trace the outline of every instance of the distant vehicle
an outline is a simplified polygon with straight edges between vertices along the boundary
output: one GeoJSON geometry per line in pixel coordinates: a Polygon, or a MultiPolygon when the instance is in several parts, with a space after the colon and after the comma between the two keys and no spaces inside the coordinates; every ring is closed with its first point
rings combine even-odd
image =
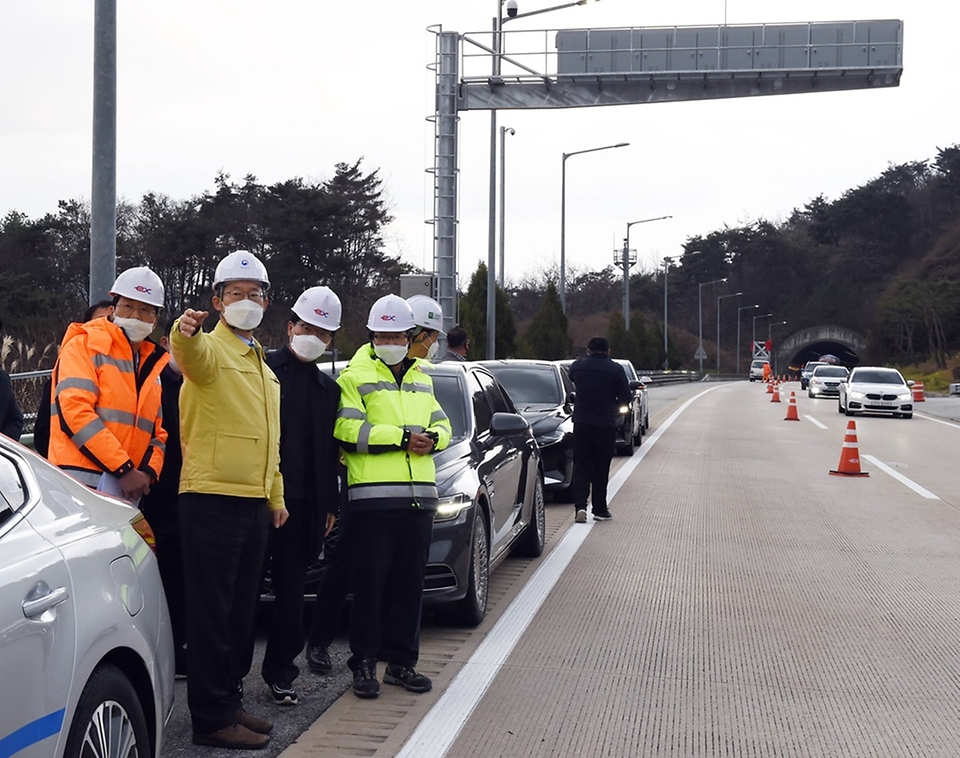
{"type": "Polygon", "coordinates": [[[808,397],[814,398],[839,395],[839,386],[849,375],[849,371],[846,367],[835,365],[816,366],[808,381],[808,397]]]}
{"type": "Polygon", "coordinates": [[[912,382],[905,381],[899,371],[893,368],[873,367],[855,367],[846,381],[839,385],[838,411],[852,417],[857,412],[891,413],[894,417],[912,418],[913,412],[912,382]]]}
{"type": "Polygon", "coordinates": [[[129,505],[94,492],[32,452],[0,435],[0,670],[4,681],[0,694],[0,754],[28,758],[47,756],[76,758],[159,756],[174,697],[174,651],[169,617],[156,557],[151,549],[153,536],[141,513],[129,505]]]}
{"type": "Polygon", "coordinates": [[[748,376],[750,382],[763,379],[763,372],[764,366],[769,365],[769,361],[762,359],[754,359],[751,363],[748,376]]]}
{"type": "Polygon", "coordinates": [[[613,359],[615,363],[619,364],[624,370],[633,395],[633,400],[628,405],[620,407],[620,417],[617,423],[617,450],[624,455],[633,455],[635,447],[642,444],[642,438],[649,426],[649,406],[646,385],[652,381],[648,376],[639,377],[631,361],[624,359],[613,359]]]}
{"type": "Polygon", "coordinates": [[[817,366],[832,365],[822,361],[809,361],[801,368],[800,377],[801,390],[806,390],[811,375],[817,366]]]}
{"type": "Polygon", "coordinates": [[[557,363],[530,359],[504,359],[478,362],[491,372],[504,387],[519,411],[531,425],[540,451],[546,491],[562,497],[569,492],[573,471],[573,425],[572,416],[575,391],[566,369],[557,363]]]}

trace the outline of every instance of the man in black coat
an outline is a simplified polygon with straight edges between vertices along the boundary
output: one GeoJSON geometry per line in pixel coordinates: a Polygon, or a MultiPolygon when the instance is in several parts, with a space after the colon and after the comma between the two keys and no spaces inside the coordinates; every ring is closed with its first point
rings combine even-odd
{"type": "Polygon", "coordinates": [[[339,404],[340,388],[331,377],[318,369],[316,362],[326,350],[340,324],[341,306],[339,299],[329,288],[320,286],[307,289],[295,302],[288,328],[288,345],[267,355],[266,360],[281,384],[281,413],[280,468],[284,482],[284,497],[289,518],[283,529],[273,531],[269,557],[272,589],[276,598],[261,673],[277,705],[296,705],[300,700],[293,683],[300,672],[295,660],[304,647],[303,610],[304,581],[308,564],[320,554],[324,538],[333,526],[339,502],[338,462],[340,449],[332,434],[339,404]]]}
{"type": "Polygon", "coordinates": [[[623,368],[609,358],[609,341],[603,337],[594,337],[589,340],[587,355],[574,362],[568,372],[576,387],[576,398],[573,415],[574,425],[574,463],[572,491],[576,512],[576,523],[585,523],[587,515],[587,498],[592,489],[593,518],[598,521],[610,520],[612,516],[609,510],[606,496],[610,464],[616,448],[616,425],[620,407],[631,403],[632,394],[623,368]]]}

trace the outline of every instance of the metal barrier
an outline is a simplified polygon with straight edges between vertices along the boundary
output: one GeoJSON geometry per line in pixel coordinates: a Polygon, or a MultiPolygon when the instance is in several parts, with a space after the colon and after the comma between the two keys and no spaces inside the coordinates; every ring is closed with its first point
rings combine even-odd
{"type": "Polygon", "coordinates": [[[36,410],[39,406],[41,399],[41,395],[47,379],[51,374],[53,370],[41,370],[14,374],[10,374],[15,398],[24,414],[24,428],[21,442],[29,435],[31,442],[28,446],[32,446],[32,436],[33,424],[36,417],[36,410]]]}

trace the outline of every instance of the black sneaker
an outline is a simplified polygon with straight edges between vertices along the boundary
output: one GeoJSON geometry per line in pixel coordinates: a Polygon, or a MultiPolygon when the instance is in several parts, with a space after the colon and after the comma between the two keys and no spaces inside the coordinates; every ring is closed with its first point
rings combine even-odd
{"type": "Polygon", "coordinates": [[[332,665],[328,650],[324,645],[308,645],[305,657],[309,668],[316,673],[325,673],[332,670],[332,665]]]}
{"type": "Polygon", "coordinates": [[[299,704],[299,699],[298,694],[291,683],[282,681],[270,684],[270,689],[274,704],[281,705],[295,705],[299,704]]]}
{"type": "Polygon", "coordinates": [[[612,519],[612,514],[608,511],[596,512],[596,510],[593,514],[594,521],[608,521],[612,519]]]}
{"type": "Polygon", "coordinates": [[[400,666],[396,666],[388,664],[383,679],[384,683],[402,686],[407,690],[411,692],[420,693],[429,691],[432,687],[432,682],[430,678],[418,672],[414,669],[400,666]]]}
{"type": "Polygon", "coordinates": [[[380,684],[377,678],[376,665],[376,659],[362,660],[357,669],[353,671],[353,690],[356,696],[362,698],[375,698],[379,696],[380,688],[380,684]]]}

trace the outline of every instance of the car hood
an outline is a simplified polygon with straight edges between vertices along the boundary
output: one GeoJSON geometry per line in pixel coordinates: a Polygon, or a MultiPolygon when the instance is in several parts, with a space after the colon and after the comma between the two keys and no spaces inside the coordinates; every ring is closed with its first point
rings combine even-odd
{"type": "Polygon", "coordinates": [[[471,455],[471,448],[468,440],[459,440],[454,442],[445,449],[433,455],[436,471],[436,479],[440,496],[449,491],[451,485],[470,463],[471,455]]]}
{"type": "Polygon", "coordinates": [[[848,391],[853,391],[874,394],[893,394],[906,393],[910,391],[909,387],[904,385],[858,382],[848,384],[848,391]]]}
{"type": "Polygon", "coordinates": [[[562,406],[550,408],[528,408],[520,409],[520,413],[530,424],[535,435],[543,434],[554,430],[570,416],[562,406]]]}

